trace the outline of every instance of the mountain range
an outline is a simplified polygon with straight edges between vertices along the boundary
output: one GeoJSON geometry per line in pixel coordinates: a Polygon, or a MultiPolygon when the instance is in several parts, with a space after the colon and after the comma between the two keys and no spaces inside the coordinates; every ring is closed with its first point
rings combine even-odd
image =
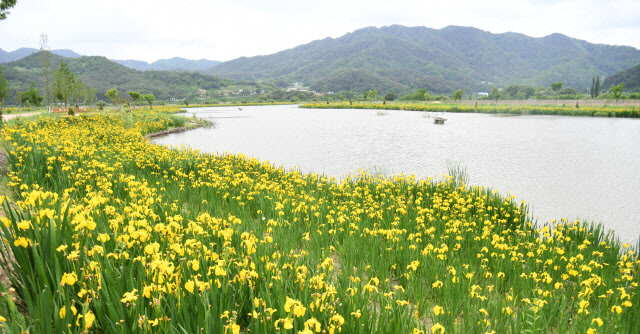
{"type": "MultiPolygon", "coordinates": [[[[265,56],[243,57],[224,62],[205,60],[190,60],[177,57],[149,63],[136,60],[113,60],[131,69],[155,72],[147,75],[135,74],[136,78],[164,76],[163,71],[187,70],[234,80],[265,82],[285,89],[296,81],[315,91],[325,92],[377,90],[382,93],[393,91],[401,94],[424,88],[433,93],[450,93],[457,89],[463,89],[467,92],[490,91],[494,86],[503,87],[512,84],[549,87],[552,82],[562,82],[565,87],[572,87],[578,90],[588,89],[594,76],[608,77],[640,63],[640,50],[632,47],[595,44],[556,33],[539,38],[511,32],[495,34],[471,27],[450,26],[440,29],[394,25],[379,28],[369,27],[357,30],[337,38],[325,38],[265,56]]],[[[101,68],[95,70],[125,86],[124,79],[115,77],[103,68],[115,68],[104,57],[100,57],[101,68]]],[[[37,50],[23,48],[10,53],[0,50],[0,60],[15,58],[37,50]]],[[[57,50],[53,52],[75,58],[81,56],[69,50],[57,50]]],[[[121,67],[114,73],[125,73],[121,67]]]]}
{"type": "Polygon", "coordinates": [[[503,87],[510,84],[526,84],[534,86],[548,86],[553,82],[563,82],[565,86],[581,89],[590,87],[592,77],[596,75],[608,76],[640,63],[640,50],[631,47],[594,44],[556,33],[540,38],[536,38],[513,32],[495,34],[471,27],[450,26],[440,29],[394,25],[380,28],[370,27],[357,30],[341,37],[318,40],[270,55],[236,59],[219,64],[204,72],[231,78],[248,80],[299,81],[317,91],[364,90],[376,89],[382,91],[423,88],[436,93],[448,93],[460,88],[466,91],[488,91],[494,86],[503,87]]]}
{"type": "MultiPolygon", "coordinates": [[[[11,52],[8,52],[0,49],[0,64],[10,62],[21,59],[35,53],[39,52],[39,49],[31,48],[21,48],[11,52]]],[[[69,49],[60,49],[58,50],[50,50],[53,54],[69,58],[76,58],[82,56],[69,49]]]]}
{"type": "MultiPolygon", "coordinates": [[[[204,59],[196,60],[192,60],[179,57],[174,57],[170,59],[161,59],[151,63],[145,61],[135,60],[113,60],[113,61],[130,68],[142,71],[150,70],[169,71],[202,71],[210,68],[220,63],[219,61],[215,61],[204,59]]],[[[21,48],[11,52],[0,49],[0,64],[10,62],[21,59],[39,51],[38,49],[30,48],[21,48]]],[[[54,54],[69,58],[78,58],[83,56],[73,51],[65,48],[60,50],[50,50],[54,54]]]]}
{"type": "Polygon", "coordinates": [[[222,62],[218,61],[213,61],[205,59],[195,60],[191,60],[179,57],[174,57],[170,59],[163,59],[150,63],[144,61],[134,60],[113,60],[113,61],[130,68],[142,71],[151,70],[157,70],[161,71],[166,70],[199,71],[203,71],[209,69],[222,62]]]}
{"type": "MultiPolygon", "coordinates": [[[[263,87],[254,82],[241,82],[195,72],[167,71],[138,71],[119,64],[104,57],[96,56],[85,56],[74,58],[67,58],[53,54],[50,61],[52,69],[57,69],[62,61],[66,62],[70,70],[88,85],[96,90],[98,99],[105,99],[106,90],[116,87],[121,92],[138,91],[144,94],[150,93],[163,100],[173,97],[181,98],[194,95],[200,88],[207,91],[224,90],[240,87],[256,90],[263,87]]],[[[41,87],[42,81],[42,69],[40,53],[38,52],[16,61],[3,64],[2,70],[10,84],[11,88],[18,91],[25,91],[31,82],[41,87]]]]}

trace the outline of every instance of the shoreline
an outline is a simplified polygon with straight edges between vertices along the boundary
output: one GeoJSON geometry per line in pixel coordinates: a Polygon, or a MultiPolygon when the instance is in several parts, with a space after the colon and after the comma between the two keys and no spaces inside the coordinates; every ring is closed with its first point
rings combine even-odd
{"type": "Polygon", "coordinates": [[[192,128],[184,127],[178,127],[166,130],[159,131],[147,134],[144,137],[147,139],[149,139],[166,135],[176,133],[184,132],[193,129],[199,128],[202,127],[198,125],[192,128]]]}
{"type": "Polygon", "coordinates": [[[360,109],[383,110],[402,110],[428,112],[474,113],[491,114],[534,115],[549,115],[583,117],[603,117],[626,118],[640,118],[640,111],[634,106],[630,108],[626,107],[594,107],[590,106],[580,107],[522,105],[524,106],[492,105],[478,105],[478,106],[459,104],[427,104],[393,103],[386,104],[372,103],[341,103],[322,104],[318,103],[312,104],[302,104],[298,108],[319,109],[360,109]]]}

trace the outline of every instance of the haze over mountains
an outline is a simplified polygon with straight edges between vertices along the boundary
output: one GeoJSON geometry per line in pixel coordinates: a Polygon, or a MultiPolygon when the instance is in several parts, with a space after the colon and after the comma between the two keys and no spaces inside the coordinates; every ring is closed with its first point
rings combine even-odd
{"type": "MultiPolygon", "coordinates": [[[[135,60],[116,60],[112,61],[140,71],[195,71],[228,79],[270,82],[278,87],[287,87],[294,82],[299,82],[315,91],[323,92],[347,90],[359,92],[373,90],[384,92],[406,93],[423,87],[431,92],[448,94],[460,88],[468,92],[489,91],[495,86],[502,87],[512,84],[524,84],[534,86],[548,86],[555,81],[579,90],[590,87],[594,75],[606,77],[640,64],[640,50],[631,47],[595,44],[558,34],[536,38],[517,33],[495,34],[474,28],[454,26],[438,29],[393,25],[380,28],[370,27],[357,30],[340,37],[318,40],[270,55],[240,58],[225,62],[205,60],[192,60],[176,57],[151,63],[135,60]]],[[[0,50],[0,62],[39,50],[33,49],[20,49],[10,53],[0,50]]],[[[102,68],[94,69],[119,84],[124,84],[124,79],[115,77],[102,68]]],[[[81,56],[70,50],[56,50],[52,53],[75,58],[81,56]]],[[[99,57],[103,68],[113,68],[105,57],[99,57]]],[[[125,73],[119,67],[114,73],[125,73]]],[[[148,77],[136,75],[138,79],[148,77]]],[[[144,86],[153,87],[147,82],[144,86]]]]}

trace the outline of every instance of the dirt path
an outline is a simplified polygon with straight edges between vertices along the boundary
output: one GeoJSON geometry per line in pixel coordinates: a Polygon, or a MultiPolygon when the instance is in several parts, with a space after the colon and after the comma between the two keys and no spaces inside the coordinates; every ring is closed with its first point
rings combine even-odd
{"type": "Polygon", "coordinates": [[[2,117],[4,121],[9,120],[15,118],[32,116],[39,115],[44,113],[46,112],[39,112],[35,113],[31,113],[9,114],[3,114],[2,117]]]}

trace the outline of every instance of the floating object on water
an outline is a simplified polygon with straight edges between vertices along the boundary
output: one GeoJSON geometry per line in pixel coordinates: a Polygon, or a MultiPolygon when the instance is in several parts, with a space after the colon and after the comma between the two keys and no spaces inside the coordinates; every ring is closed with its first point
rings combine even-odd
{"type": "Polygon", "coordinates": [[[239,108],[238,106],[238,110],[241,111],[244,109],[240,107],[239,108]]]}
{"type": "Polygon", "coordinates": [[[435,118],[434,116],[434,124],[444,124],[444,123],[447,119],[440,116],[436,116],[435,118]]]}

